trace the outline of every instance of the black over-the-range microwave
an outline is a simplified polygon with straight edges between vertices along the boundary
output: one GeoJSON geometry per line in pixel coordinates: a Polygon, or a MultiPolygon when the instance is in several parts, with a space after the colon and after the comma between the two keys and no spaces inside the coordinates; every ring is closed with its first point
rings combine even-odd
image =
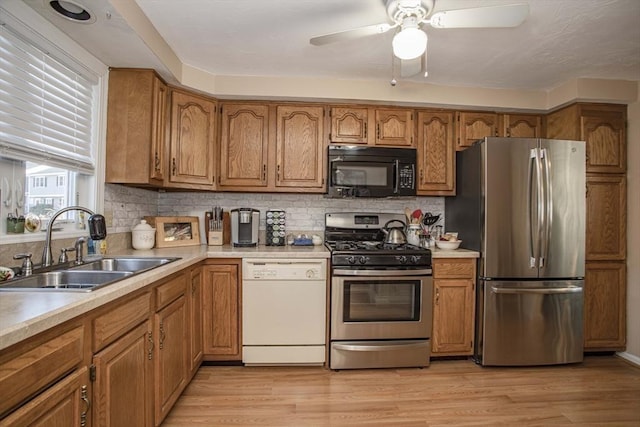
{"type": "Polygon", "coordinates": [[[354,197],[385,197],[416,196],[416,149],[351,146],[328,146],[328,164],[327,197],[337,198],[354,197]]]}

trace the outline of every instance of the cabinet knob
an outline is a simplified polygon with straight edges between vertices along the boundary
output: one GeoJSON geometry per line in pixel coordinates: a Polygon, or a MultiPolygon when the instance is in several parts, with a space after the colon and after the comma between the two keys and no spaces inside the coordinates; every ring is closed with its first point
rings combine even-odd
{"type": "Polygon", "coordinates": [[[173,158],[172,159],[172,175],[176,175],[176,161],[175,157],[173,158]]]}

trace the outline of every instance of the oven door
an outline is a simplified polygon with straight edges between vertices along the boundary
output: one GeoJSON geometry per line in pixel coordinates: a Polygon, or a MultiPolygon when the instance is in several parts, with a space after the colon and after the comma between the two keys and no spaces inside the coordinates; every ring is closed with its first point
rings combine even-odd
{"type": "Polygon", "coordinates": [[[432,278],[430,269],[414,270],[350,270],[335,269],[332,276],[331,291],[331,340],[430,339],[432,325],[432,278]]]}

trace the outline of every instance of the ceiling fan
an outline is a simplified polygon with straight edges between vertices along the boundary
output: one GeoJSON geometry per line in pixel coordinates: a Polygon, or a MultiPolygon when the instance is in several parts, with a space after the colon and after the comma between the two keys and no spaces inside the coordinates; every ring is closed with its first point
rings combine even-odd
{"type": "Polygon", "coordinates": [[[393,71],[392,85],[395,85],[395,76],[408,77],[421,73],[427,76],[426,65],[426,59],[427,35],[422,27],[427,24],[436,29],[474,28],[505,28],[518,26],[524,21],[529,11],[529,6],[525,3],[462,9],[441,11],[433,13],[435,0],[382,0],[386,7],[386,11],[390,22],[375,24],[353,29],[331,33],[310,38],[311,45],[319,46],[331,43],[355,39],[366,36],[385,33],[393,29],[397,30],[392,42],[393,56],[393,71]]]}

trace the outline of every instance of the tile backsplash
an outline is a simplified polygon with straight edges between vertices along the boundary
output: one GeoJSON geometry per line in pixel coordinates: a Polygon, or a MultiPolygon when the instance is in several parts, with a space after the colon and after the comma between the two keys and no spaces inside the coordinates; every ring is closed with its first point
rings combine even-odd
{"type": "MultiPolygon", "coordinates": [[[[282,209],[286,211],[286,232],[323,234],[325,212],[382,212],[403,213],[405,207],[444,215],[444,197],[424,197],[393,199],[330,199],[318,194],[217,193],[207,192],[162,192],[106,183],[104,210],[108,228],[108,243],[109,251],[130,247],[131,241],[130,230],[145,216],[198,216],[200,220],[201,233],[204,233],[204,212],[215,206],[221,206],[226,212],[236,208],[249,207],[261,210],[260,228],[262,236],[265,229],[265,212],[269,209],[282,209]]],[[[37,259],[42,251],[43,242],[25,243],[5,245],[0,244],[0,265],[18,265],[11,258],[13,254],[21,252],[32,252],[37,259]]],[[[73,243],[73,240],[56,240],[54,235],[53,250],[73,243]]]]}

